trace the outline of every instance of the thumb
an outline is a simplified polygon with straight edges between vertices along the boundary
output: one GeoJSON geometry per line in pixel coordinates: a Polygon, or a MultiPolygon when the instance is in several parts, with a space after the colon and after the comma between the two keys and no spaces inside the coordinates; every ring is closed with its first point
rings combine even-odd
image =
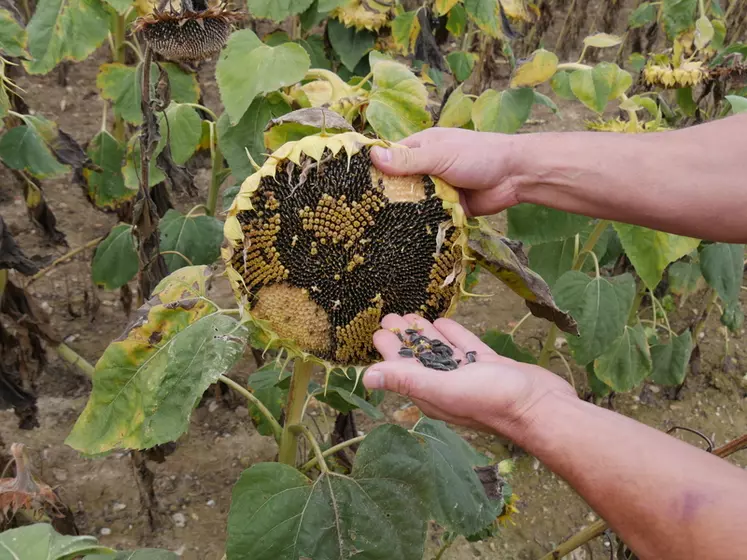
{"type": "Polygon", "coordinates": [[[426,369],[418,363],[402,360],[382,362],[370,367],[365,373],[363,379],[364,384],[369,390],[382,389],[394,392],[407,397],[426,400],[429,395],[439,386],[438,372],[426,369]]]}
{"type": "Polygon", "coordinates": [[[407,175],[436,174],[439,161],[438,155],[434,149],[413,148],[400,146],[388,148],[378,147],[378,146],[371,149],[371,158],[375,166],[384,173],[390,175],[407,175]]]}

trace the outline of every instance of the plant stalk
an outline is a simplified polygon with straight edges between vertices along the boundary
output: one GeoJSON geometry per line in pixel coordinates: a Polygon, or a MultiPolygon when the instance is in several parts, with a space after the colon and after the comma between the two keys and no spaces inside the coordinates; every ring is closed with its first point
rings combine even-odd
{"type": "Polygon", "coordinates": [[[211,216],[215,215],[219,190],[222,182],[221,177],[223,170],[223,156],[217,141],[215,129],[215,123],[210,123],[211,147],[211,182],[206,205],[206,213],[211,216]]]}
{"type": "MultiPolygon", "coordinates": [[[[342,442],[324,451],[321,455],[325,458],[338,452],[346,448],[362,442],[366,436],[362,435],[342,442]]],[[[318,462],[318,458],[315,457],[303,465],[299,470],[306,471],[314,467],[318,462]]]]}
{"type": "Polygon", "coordinates": [[[634,326],[637,319],[637,314],[647,289],[644,282],[641,280],[639,280],[639,286],[629,313],[627,321],[627,326],[634,326]]]}
{"type": "Polygon", "coordinates": [[[47,274],[57,266],[62,263],[68,260],[87,249],[94,247],[103,241],[104,237],[99,237],[88,242],[82,246],[72,250],[58,258],[49,265],[32,276],[26,284],[26,287],[47,274]]]}
{"type": "MultiPolygon", "coordinates": [[[[600,220],[592,231],[574,260],[571,270],[575,271],[579,271],[582,267],[588,254],[592,252],[602,234],[609,226],[611,222],[607,220],[600,220]]],[[[547,368],[554,348],[554,343],[559,331],[556,325],[552,325],[543,346],[537,363],[542,367],[547,368]]]]}
{"type": "Polygon", "coordinates": [[[300,434],[304,435],[312,447],[316,460],[320,467],[321,473],[328,473],[329,469],[322,453],[318,442],[309,429],[304,424],[298,424],[289,426],[289,431],[297,435],[300,434]]]}
{"type": "Polygon", "coordinates": [[[292,375],[286,410],[286,421],[281,438],[278,461],[295,467],[298,442],[298,432],[294,432],[289,428],[302,422],[303,410],[313,369],[313,363],[307,360],[295,359],[293,377],[292,375]]]}
{"type": "Polygon", "coordinates": [[[219,380],[239,393],[255,406],[270,424],[272,428],[275,438],[279,441],[282,435],[283,430],[281,426],[269,410],[258,398],[245,388],[226,376],[220,375],[219,380]]]}
{"type": "Polygon", "coordinates": [[[93,378],[95,369],[89,362],[64,343],[60,343],[56,348],[58,355],[64,360],[77,368],[89,378],[93,378]]]}
{"type": "MultiPolygon", "coordinates": [[[[115,63],[125,64],[126,60],[125,52],[126,40],[126,20],[124,15],[117,15],[114,26],[113,39],[112,58],[115,63]]],[[[113,127],[113,135],[119,143],[124,143],[126,138],[125,122],[121,117],[115,116],[113,127]]]]}
{"type": "Polygon", "coordinates": [[[697,345],[699,335],[703,330],[718,298],[717,292],[711,288],[709,298],[705,308],[699,315],[699,319],[692,333],[692,341],[694,345],[697,345]]]}

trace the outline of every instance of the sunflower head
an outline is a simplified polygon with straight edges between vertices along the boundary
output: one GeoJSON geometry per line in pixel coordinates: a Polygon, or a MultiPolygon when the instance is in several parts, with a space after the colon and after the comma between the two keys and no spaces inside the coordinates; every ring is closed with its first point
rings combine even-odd
{"type": "Polygon", "coordinates": [[[234,291],[260,333],[258,342],[322,364],[329,368],[340,366],[365,366],[380,359],[371,340],[384,315],[416,313],[432,321],[448,313],[455,304],[470,264],[465,257],[464,215],[453,188],[430,176],[388,177],[372,165],[369,155],[370,147],[387,143],[350,132],[333,135],[315,135],[282,145],[242,186],[226,219],[223,255],[234,291]]]}
{"type": "Polygon", "coordinates": [[[395,4],[393,0],[349,0],[349,1],[333,10],[331,14],[334,18],[344,23],[346,27],[354,27],[359,30],[366,29],[370,31],[377,31],[388,24],[395,4]]]}

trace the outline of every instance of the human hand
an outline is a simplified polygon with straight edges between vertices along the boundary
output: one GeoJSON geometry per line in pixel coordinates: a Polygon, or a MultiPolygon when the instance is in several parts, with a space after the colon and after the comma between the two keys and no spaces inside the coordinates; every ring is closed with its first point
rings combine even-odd
{"type": "Polygon", "coordinates": [[[454,321],[440,318],[433,324],[414,314],[403,316],[389,314],[382,321],[382,329],[374,334],[374,344],[385,360],[372,366],[366,371],[363,381],[368,389],[385,389],[409,397],[429,417],[487,432],[495,432],[510,438],[515,431],[530,424],[534,407],[548,396],[561,395],[576,397],[576,393],[569,384],[554,374],[538,366],[517,362],[497,354],[476,336],[454,321]],[[451,371],[437,371],[423,366],[415,358],[405,358],[398,355],[403,343],[391,329],[398,329],[402,332],[416,325],[427,338],[440,340],[454,348],[454,359],[460,359],[463,366],[451,371]],[[476,362],[467,364],[465,357],[467,352],[476,352],[476,362]]]}
{"type": "Polygon", "coordinates": [[[514,146],[517,139],[509,135],[477,132],[468,130],[436,127],[415,134],[397,143],[405,147],[382,148],[377,146],[371,150],[372,162],[383,172],[392,175],[414,175],[425,174],[437,176],[459,189],[463,206],[469,215],[476,216],[494,214],[519,202],[516,191],[514,146]]]}

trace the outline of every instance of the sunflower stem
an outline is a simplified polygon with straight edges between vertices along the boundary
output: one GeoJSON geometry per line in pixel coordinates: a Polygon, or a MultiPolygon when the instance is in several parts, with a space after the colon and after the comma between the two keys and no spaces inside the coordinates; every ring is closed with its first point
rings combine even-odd
{"type": "Polygon", "coordinates": [[[211,182],[206,205],[206,211],[208,215],[213,216],[215,215],[219,190],[222,182],[221,177],[223,173],[223,156],[217,141],[217,136],[214,123],[210,123],[211,155],[211,162],[212,166],[211,175],[211,182]]]}
{"type": "Polygon", "coordinates": [[[307,360],[297,359],[294,364],[294,371],[292,376],[286,410],[286,420],[281,439],[278,461],[295,467],[299,433],[290,429],[293,425],[301,424],[303,417],[303,410],[313,369],[313,363],[307,360]]]}
{"type": "MultiPolygon", "coordinates": [[[[117,15],[114,24],[114,29],[112,35],[113,40],[112,45],[112,57],[114,63],[125,64],[126,60],[125,52],[126,36],[126,20],[124,15],[117,15]]],[[[126,133],[124,120],[120,117],[115,115],[113,127],[113,136],[122,144],[125,140],[126,133]]]]}
{"type": "Polygon", "coordinates": [[[250,403],[254,405],[265,418],[271,426],[276,439],[280,438],[282,433],[282,428],[273,415],[259,399],[244,387],[237,383],[233,380],[223,375],[220,375],[219,380],[226,385],[232,388],[246,398],[250,403]]]}

